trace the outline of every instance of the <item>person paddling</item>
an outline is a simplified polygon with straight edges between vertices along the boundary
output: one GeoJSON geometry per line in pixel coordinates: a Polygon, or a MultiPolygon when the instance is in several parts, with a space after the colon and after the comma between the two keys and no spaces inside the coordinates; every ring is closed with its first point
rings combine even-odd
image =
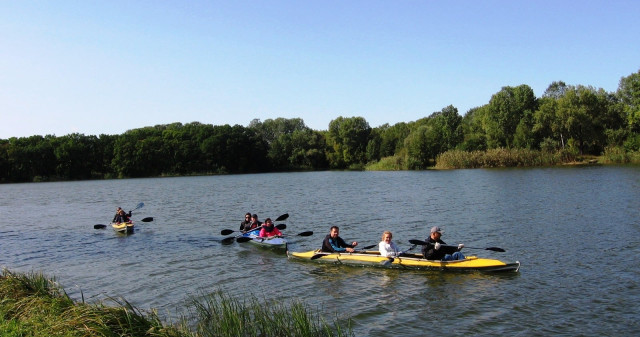
{"type": "Polygon", "coordinates": [[[116,211],[116,213],[112,221],[112,222],[117,223],[128,222],[130,221],[129,217],[131,216],[131,210],[128,215],[125,212],[121,207],[118,207],[116,211]]]}
{"type": "Polygon", "coordinates": [[[355,240],[351,244],[347,244],[343,239],[339,237],[339,228],[336,226],[332,226],[330,229],[330,234],[326,235],[322,245],[321,251],[326,252],[348,252],[350,253],[355,251],[354,249],[358,244],[355,240]]]}
{"type": "Polygon", "coordinates": [[[250,227],[252,215],[249,211],[245,214],[245,218],[241,223],[239,230],[243,232],[246,232],[250,227]]]}
{"type": "Polygon", "coordinates": [[[262,226],[262,221],[261,223],[258,219],[258,215],[257,214],[253,214],[251,217],[251,221],[248,227],[245,226],[245,232],[248,232],[254,230],[259,227],[262,226]]]}
{"type": "Polygon", "coordinates": [[[440,227],[435,226],[430,229],[430,236],[425,240],[427,244],[422,247],[422,253],[425,259],[430,260],[440,260],[444,261],[459,260],[465,259],[465,257],[460,251],[464,246],[464,244],[459,244],[455,252],[448,251],[441,246],[446,245],[446,243],[441,240],[442,231],[440,227]]]}
{"type": "Polygon", "coordinates": [[[275,227],[271,219],[267,218],[264,223],[259,233],[259,237],[281,237],[282,233],[279,229],[275,227]]]}

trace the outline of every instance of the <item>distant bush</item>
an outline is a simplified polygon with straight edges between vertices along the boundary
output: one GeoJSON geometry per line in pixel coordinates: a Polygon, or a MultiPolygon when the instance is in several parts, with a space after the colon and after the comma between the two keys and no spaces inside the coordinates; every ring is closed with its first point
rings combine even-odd
{"type": "Polygon", "coordinates": [[[366,166],[366,170],[373,171],[389,171],[406,170],[406,162],[403,156],[399,156],[392,156],[381,158],[379,161],[366,166]]]}

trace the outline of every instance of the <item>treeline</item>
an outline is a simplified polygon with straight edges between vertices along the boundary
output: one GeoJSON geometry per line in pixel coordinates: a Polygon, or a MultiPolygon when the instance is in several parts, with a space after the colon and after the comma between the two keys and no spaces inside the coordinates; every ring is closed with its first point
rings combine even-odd
{"type": "Polygon", "coordinates": [[[285,119],[252,120],[247,127],[236,125],[217,126],[195,122],[187,124],[177,123],[129,130],[120,135],[89,136],[75,133],[59,137],[51,135],[4,139],[0,141],[0,182],[17,182],[167,176],[201,174],[246,173],[299,170],[362,169],[384,162],[384,169],[424,169],[434,165],[439,155],[455,150],[456,155],[498,149],[535,151],[539,153],[561,153],[573,156],[586,154],[599,155],[612,149],[618,154],[638,151],[640,147],[640,71],[621,78],[617,92],[609,92],[589,86],[553,82],[541,97],[537,97],[529,86],[504,87],[491,97],[488,104],[469,110],[463,117],[452,104],[418,121],[371,127],[363,117],[339,117],[331,121],[326,132],[308,128],[301,118],[285,119]]]}

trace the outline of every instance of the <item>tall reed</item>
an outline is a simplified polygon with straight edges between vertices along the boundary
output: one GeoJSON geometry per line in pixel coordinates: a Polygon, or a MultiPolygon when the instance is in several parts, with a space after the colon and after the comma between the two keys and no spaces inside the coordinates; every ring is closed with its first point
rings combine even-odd
{"type": "Polygon", "coordinates": [[[0,336],[63,336],[68,337],[83,336],[126,337],[130,336],[161,337],[249,336],[284,336],[353,336],[348,319],[346,328],[341,327],[335,319],[331,325],[320,316],[311,312],[308,307],[300,302],[286,303],[275,301],[259,301],[252,295],[247,302],[229,297],[218,291],[203,297],[203,300],[192,299],[191,313],[195,313],[190,324],[184,316],[179,324],[171,325],[164,324],[155,311],[144,313],[125,300],[110,298],[116,305],[109,306],[102,302],[96,304],[78,303],[72,300],[53,278],[49,279],[40,273],[20,274],[3,269],[0,279],[0,336]]]}
{"type": "Polygon", "coordinates": [[[522,149],[512,149],[498,148],[485,151],[474,151],[470,152],[458,150],[450,150],[437,156],[435,169],[485,168],[506,167],[527,167],[555,165],[575,161],[578,155],[571,151],[545,152],[536,150],[522,149]]]}
{"type": "Polygon", "coordinates": [[[284,303],[276,301],[259,301],[255,296],[248,296],[242,301],[230,297],[218,291],[199,300],[193,300],[193,306],[196,310],[196,315],[199,319],[196,329],[196,335],[209,337],[218,336],[241,336],[246,337],[273,336],[283,337],[292,336],[351,336],[352,332],[349,325],[345,331],[335,319],[332,326],[318,315],[313,314],[307,306],[300,302],[284,303]]]}

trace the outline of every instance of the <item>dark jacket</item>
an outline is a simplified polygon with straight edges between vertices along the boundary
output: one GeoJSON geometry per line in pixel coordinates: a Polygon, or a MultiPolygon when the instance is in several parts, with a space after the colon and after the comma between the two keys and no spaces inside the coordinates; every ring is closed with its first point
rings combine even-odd
{"type": "Polygon", "coordinates": [[[435,250],[435,243],[437,242],[442,245],[446,245],[446,243],[440,239],[436,240],[432,239],[430,236],[425,240],[428,243],[422,247],[422,253],[425,259],[432,260],[442,260],[446,254],[446,250],[442,246],[439,250],[435,250]]]}
{"type": "Polygon", "coordinates": [[[245,226],[247,230],[250,228],[251,221],[248,221],[244,220],[243,222],[242,220],[240,227],[240,231],[245,231],[245,226]]]}
{"type": "Polygon", "coordinates": [[[346,243],[343,239],[338,236],[334,241],[329,234],[327,234],[323,241],[322,247],[321,251],[326,252],[345,252],[347,247],[349,248],[353,248],[353,246],[346,243]]]}

